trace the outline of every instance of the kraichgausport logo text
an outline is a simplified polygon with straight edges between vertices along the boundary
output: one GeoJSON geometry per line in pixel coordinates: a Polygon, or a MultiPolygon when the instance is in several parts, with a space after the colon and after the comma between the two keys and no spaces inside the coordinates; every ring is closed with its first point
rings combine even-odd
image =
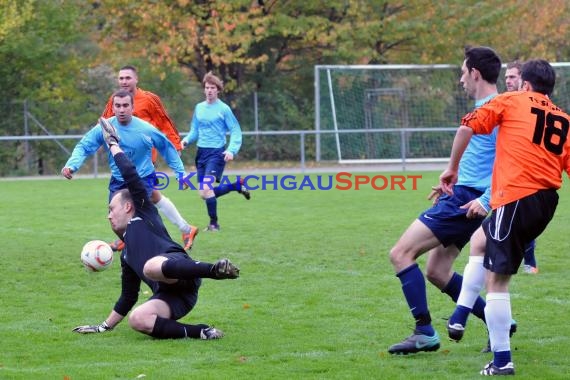
{"type": "MultiPolygon", "coordinates": [[[[388,190],[392,191],[403,190],[417,190],[418,180],[422,179],[422,175],[411,175],[353,174],[349,172],[341,172],[329,175],[256,175],[236,176],[233,180],[224,175],[217,184],[215,177],[210,175],[205,176],[202,182],[198,183],[196,172],[192,172],[186,176],[177,180],[178,189],[203,190],[212,189],[219,185],[230,185],[241,179],[243,182],[242,186],[248,190],[335,190],[359,190],[368,187],[378,191],[388,190]]],[[[156,172],[156,181],[151,185],[158,190],[162,190],[170,186],[170,179],[166,173],[156,172]]]]}

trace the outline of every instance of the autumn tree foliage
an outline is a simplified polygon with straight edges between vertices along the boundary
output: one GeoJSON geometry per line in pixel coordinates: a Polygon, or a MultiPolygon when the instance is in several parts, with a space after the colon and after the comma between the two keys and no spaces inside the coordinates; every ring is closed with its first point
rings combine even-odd
{"type": "Polygon", "coordinates": [[[270,129],[310,129],[313,125],[314,66],[320,64],[406,64],[461,63],[465,45],[487,45],[496,49],[504,61],[541,57],[554,61],[566,61],[570,55],[570,24],[566,20],[570,5],[567,0],[552,0],[546,3],[529,0],[504,0],[500,2],[475,0],[447,0],[443,2],[420,0],[164,0],[157,1],[99,0],[88,2],[77,0],[24,1],[0,0],[0,75],[0,83],[5,99],[32,99],[54,108],[45,111],[45,117],[55,131],[66,132],[87,127],[116,84],[114,78],[117,68],[132,62],[142,70],[144,86],[164,97],[176,118],[186,124],[194,102],[201,98],[200,81],[206,72],[214,70],[226,83],[224,97],[241,117],[247,130],[251,123],[251,94],[256,91],[264,101],[262,125],[270,129]],[[63,125],[58,115],[67,111],[72,121],[63,125]]]}

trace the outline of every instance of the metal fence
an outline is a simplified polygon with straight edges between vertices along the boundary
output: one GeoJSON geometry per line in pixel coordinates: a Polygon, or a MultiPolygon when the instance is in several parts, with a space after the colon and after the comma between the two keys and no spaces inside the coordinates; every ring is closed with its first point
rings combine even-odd
{"type": "MultiPolygon", "coordinates": [[[[415,157],[409,149],[409,142],[415,135],[432,134],[438,134],[440,140],[449,140],[449,149],[455,132],[455,128],[400,128],[396,129],[339,130],[335,131],[320,131],[308,130],[243,132],[243,145],[254,151],[265,141],[269,139],[290,139],[297,147],[290,146],[290,150],[297,150],[296,167],[290,168],[299,170],[303,172],[314,165],[309,165],[309,161],[314,163],[315,151],[315,140],[318,135],[322,140],[328,138],[333,139],[341,135],[349,136],[355,134],[378,135],[392,135],[397,136],[399,149],[399,157],[395,158],[375,160],[373,164],[388,165],[392,168],[406,170],[410,164],[426,163],[437,163],[446,162],[450,150],[436,154],[432,154],[433,157],[415,157]]],[[[0,149],[4,143],[18,142],[24,145],[42,142],[51,142],[59,147],[59,157],[56,161],[62,166],[40,174],[51,175],[57,174],[70,155],[69,142],[75,144],[84,135],[45,135],[43,136],[0,136],[0,149]]],[[[101,149],[90,162],[86,162],[86,167],[81,169],[81,173],[90,173],[96,178],[101,171],[107,172],[107,159],[105,154],[101,149]]],[[[248,160],[249,166],[255,169],[256,162],[260,163],[259,167],[265,167],[260,160],[254,158],[248,160]]],[[[338,164],[337,160],[321,162],[321,166],[338,164]]],[[[274,167],[278,168],[278,158],[274,167]]],[[[254,157],[259,155],[254,153],[254,157]]]]}

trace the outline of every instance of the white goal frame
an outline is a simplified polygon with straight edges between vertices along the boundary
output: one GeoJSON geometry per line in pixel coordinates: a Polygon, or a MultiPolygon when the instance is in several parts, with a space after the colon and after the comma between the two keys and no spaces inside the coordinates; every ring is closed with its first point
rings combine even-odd
{"type": "MultiPolygon", "coordinates": [[[[420,158],[418,159],[406,158],[406,151],[404,141],[402,138],[402,154],[401,158],[395,159],[343,159],[340,142],[340,134],[345,133],[358,133],[357,131],[351,130],[343,130],[339,129],[337,120],[335,99],[332,85],[331,70],[341,69],[358,70],[395,70],[430,69],[458,69],[460,66],[447,64],[422,65],[404,64],[397,64],[393,65],[317,65],[314,67],[315,87],[315,114],[316,148],[316,160],[321,162],[321,142],[320,97],[320,92],[321,88],[319,70],[326,70],[327,86],[331,104],[332,116],[338,162],[342,164],[383,163],[408,162],[429,163],[446,162],[448,158],[420,158]]],[[[441,131],[447,129],[440,129],[434,128],[426,129],[405,127],[396,130],[392,129],[376,129],[370,128],[362,129],[360,133],[369,132],[399,132],[404,134],[413,131],[441,131]]],[[[376,89],[366,89],[368,97],[371,92],[390,93],[399,93],[402,89],[392,88],[380,88],[376,89]]],[[[369,124],[369,118],[367,114],[366,119],[369,124]]]]}
{"type": "MultiPolygon", "coordinates": [[[[339,125],[337,112],[338,106],[336,102],[331,75],[332,70],[356,70],[360,71],[379,70],[385,71],[396,70],[410,70],[412,74],[416,70],[432,71],[436,70],[459,70],[459,65],[443,64],[426,65],[404,64],[395,64],[393,65],[318,65],[314,66],[315,88],[315,155],[317,161],[321,161],[322,156],[321,141],[324,135],[334,134],[338,163],[375,163],[414,162],[426,163],[435,162],[445,162],[449,158],[412,158],[407,155],[410,148],[406,146],[405,137],[417,132],[422,132],[428,135],[434,132],[441,132],[445,129],[433,127],[422,129],[420,125],[412,125],[406,121],[407,115],[402,116],[403,123],[396,130],[384,128],[375,130],[365,107],[353,110],[356,112],[364,112],[365,121],[360,129],[343,130],[339,125]],[[394,134],[399,131],[401,135],[401,158],[381,158],[349,159],[344,158],[341,146],[341,135],[349,133],[373,133],[377,135],[384,132],[394,134]],[[321,127],[321,105],[321,92],[326,89],[331,104],[326,106],[333,112],[329,117],[326,130],[321,127]],[[326,79],[326,83],[320,82],[326,79]]],[[[554,102],[563,109],[570,109],[570,62],[555,62],[551,63],[557,72],[556,84],[553,95],[554,102]]],[[[387,87],[371,88],[364,89],[366,93],[365,97],[375,92],[380,93],[397,95],[398,90],[403,91],[387,84],[387,87]]],[[[498,81],[499,93],[504,87],[504,79],[503,74],[507,63],[503,63],[502,71],[498,81]]],[[[456,126],[446,124],[446,130],[455,130],[456,126]]],[[[473,101],[466,98],[469,105],[473,101]]],[[[406,104],[407,99],[401,101],[406,104]]]]}

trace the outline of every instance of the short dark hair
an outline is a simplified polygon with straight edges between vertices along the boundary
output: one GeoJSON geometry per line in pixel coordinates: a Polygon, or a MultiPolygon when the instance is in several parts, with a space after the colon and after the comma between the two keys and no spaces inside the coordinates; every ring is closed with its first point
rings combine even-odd
{"type": "Polygon", "coordinates": [[[484,80],[491,84],[496,84],[500,74],[502,62],[500,58],[494,50],[488,47],[482,46],[478,47],[465,47],[465,55],[466,67],[470,73],[473,69],[477,69],[484,80]]]}
{"type": "Polygon", "coordinates": [[[136,74],[137,74],[137,70],[135,66],[131,65],[126,65],[122,67],[121,66],[120,70],[130,70],[134,72],[136,74]]]}
{"type": "Polygon", "coordinates": [[[124,188],[125,189],[120,189],[112,193],[110,199],[113,199],[115,196],[120,194],[121,196],[121,204],[123,205],[128,202],[133,202],[133,199],[131,194],[128,189],[124,188]]]}
{"type": "Polygon", "coordinates": [[[556,79],[556,74],[554,69],[547,60],[539,59],[535,59],[533,60],[528,60],[523,64],[521,72],[521,79],[530,83],[532,87],[533,91],[541,93],[545,95],[550,96],[553,91],[556,79]]]}
{"type": "Polygon", "coordinates": [[[113,102],[115,97],[119,97],[121,98],[129,96],[127,97],[129,97],[131,101],[131,105],[134,105],[134,99],[133,95],[130,91],[124,90],[119,90],[115,92],[114,92],[112,96],[113,102]]]}
{"type": "Polygon", "coordinates": [[[522,68],[522,64],[520,61],[516,60],[508,63],[507,62],[506,68],[507,70],[515,68],[518,69],[519,73],[521,72],[522,68]]]}

